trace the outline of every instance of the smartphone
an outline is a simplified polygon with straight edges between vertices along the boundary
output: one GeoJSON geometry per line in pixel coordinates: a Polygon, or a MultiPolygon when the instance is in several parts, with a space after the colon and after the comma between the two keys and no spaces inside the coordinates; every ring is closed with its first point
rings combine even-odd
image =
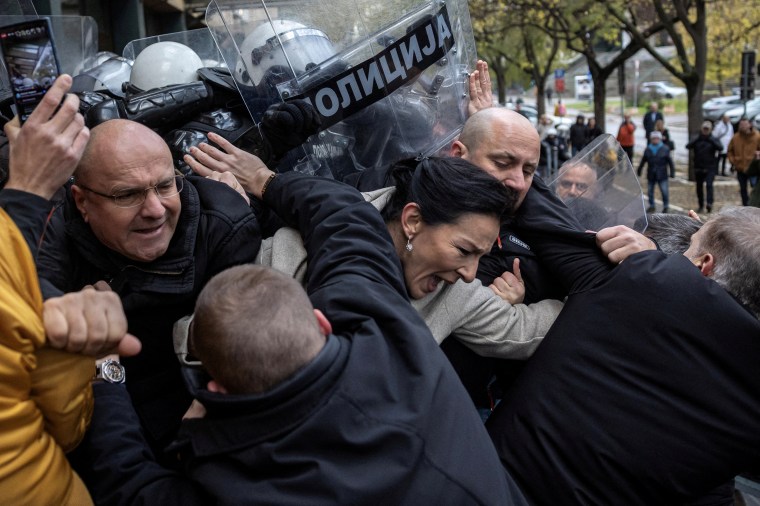
{"type": "Polygon", "coordinates": [[[16,107],[16,113],[19,117],[22,124],[29,116],[59,75],[59,64],[55,50],[51,27],[47,17],[11,25],[0,28],[0,50],[8,76],[10,86],[16,107]]]}

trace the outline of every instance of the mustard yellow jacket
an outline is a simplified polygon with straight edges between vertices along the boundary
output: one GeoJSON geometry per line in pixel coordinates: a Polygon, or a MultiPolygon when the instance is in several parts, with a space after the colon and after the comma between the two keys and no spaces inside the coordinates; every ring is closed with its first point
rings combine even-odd
{"type": "Polygon", "coordinates": [[[64,454],[80,442],[91,416],[93,403],[90,382],[94,372],[93,358],[66,353],[46,347],[42,318],[42,302],[34,261],[21,233],[7,214],[0,208],[0,502],[11,505],[89,505],[92,501],[83,483],[70,467],[64,454]]]}

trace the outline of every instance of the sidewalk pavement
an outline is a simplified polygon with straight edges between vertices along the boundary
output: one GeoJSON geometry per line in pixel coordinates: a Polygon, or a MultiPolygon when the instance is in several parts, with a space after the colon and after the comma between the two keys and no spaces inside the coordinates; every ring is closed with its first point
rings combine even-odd
{"type": "MultiPolygon", "coordinates": [[[[697,210],[698,204],[696,193],[696,182],[688,181],[686,165],[676,164],[676,178],[669,180],[669,211],[686,214],[690,209],[697,210]]],[[[714,183],[714,197],[713,212],[717,212],[724,206],[741,206],[741,201],[738,182],[734,173],[729,176],[716,176],[714,183]]],[[[647,181],[643,176],[640,180],[646,205],[648,208],[647,191],[647,181]]],[[[657,186],[655,192],[657,212],[661,211],[662,204],[657,186]]]]}

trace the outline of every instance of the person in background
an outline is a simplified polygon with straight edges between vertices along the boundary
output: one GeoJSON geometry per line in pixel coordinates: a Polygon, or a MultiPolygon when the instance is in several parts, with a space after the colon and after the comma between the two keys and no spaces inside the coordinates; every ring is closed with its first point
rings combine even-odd
{"type": "Polygon", "coordinates": [[[587,145],[603,133],[600,127],[597,126],[596,121],[594,117],[590,117],[587,122],[586,134],[586,138],[584,144],[584,148],[586,144],[587,145]]]}
{"type": "MultiPolygon", "coordinates": [[[[751,162],[746,172],[746,175],[751,178],[753,177],[755,178],[760,177],[760,150],[756,152],[755,159],[751,162]]],[[[756,183],[753,187],[748,201],[748,205],[755,207],[760,207],[760,184],[756,183]]]]}
{"type": "Polygon", "coordinates": [[[727,152],[729,144],[734,134],[734,129],[732,124],[728,115],[724,114],[720,120],[714,125],[713,132],[713,136],[717,138],[722,144],[722,150],[719,157],[720,175],[727,176],[726,169],[727,152]]]}
{"type": "Polygon", "coordinates": [[[750,180],[746,172],[751,162],[756,156],[756,151],[760,150],[760,133],[754,130],[752,125],[747,117],[742,117],[739,123],[738,130],[732,138],[729,144],[727,152],[728,158],[737,174],[742,205],[748,205],[749,199],[748,190],[747,186],[750,180]]]}
{"type": "Polygon", "coordinates": [[[670,154],[672,157],[675,147],[675,145],[670,135],[669,131],[664,124],[664,120],[660,119],[655,122],[655,126],[653,131],[657,131],[661,133],[662,137],[662,143],[664,144],[669,148],[670,154]]]}
{"type": "Polygon", "coordinates": [[[567,110],[565,104],[563,103],[561,98],[558,98],[556,105],[555,103],[554,115],[559,117],[562,118],[566,116],[567,112],[567,110]]]}
{"type": "Polygon", "coordinates": [[[548,129],[553,129],[552,119],[546,114],[542,114],[540,118],[537,127],[536,127],[539,134],[540,141],[543,141],[546,137],[548,129]]]}
{"type": "Polygon", "coordinates": [[[524,112],[522,108],[523,100],[520,98],[518,98],[515,103],[515,112],[519,113],[521,115],[526,118],[528,118],[528,117],[525,111],[524,112]]]}
{"type": "Polygon", "coordinates": [[[696,191],[699,207],[696,213],[702,213],[705,209],[704,187],[706,186],[707,190],[706,209],[709,214],[712,210],[713,204],[713,182],[717,172],[718,160],[718,156],[723,147],[719,140],[711,135],[712,127],[712,123],[706,120],[702,125],[700,134],[690,141],[685,147],[694,151],[694,166],[696,182],[696,191]]]}
{"type": "Polygon", "coordinates": [[[650,136],[650,142],[643,155],[637,170],[637,175],[641,177],[643,167],[646,163],[648,167],[647,172],[649,207],[646,211],[650,213],[655,212],[655,206],[654,189],[656,183],[659,187],[662,195],[663,206],[662,213],[668,213],[669,197],[668,175],[675,178],[675,168],[667,145],[662,142],[662,135],[658,130],[654,130],[650,136]]]}
{"type": "Polygon", "coordinates": [[[572,156],[574,156],[585,146],[587,134],[587,128],[584,115],[580,114],[576,118],[576,122],[569,128],[569,139],[572,151],[572,156]]]}
{"type": "Polygon", "coordinates": [[[650,138],[651,132],[655,129],[655,125],[658,120],[664,120],[662,113],[658,109],[658,105],[656,102],[652,102],[649,106],[649,110],[644,116],[643,120],[643,124],[645,131],[645,135],[647,142],[650,138]]]}
{"type": "Polygon", "coordinates": [[[541,154],[538,166],[541,176],[550,179],[557,173],[561,164],[570,158],[567,152],[567,147],[563,138],[558,136],[557,130],[553,127],[546,129],[546,135],[541,144],[541,154]]]}
{"type": "Polygon", "coordinates": [[[633,122],[630,114],[626,114],[622,123],[619,128],[616,139],[628,156],[632,163],[633,163],[635,141],[634,134],[636,127],[635,123],[633,122]]]}

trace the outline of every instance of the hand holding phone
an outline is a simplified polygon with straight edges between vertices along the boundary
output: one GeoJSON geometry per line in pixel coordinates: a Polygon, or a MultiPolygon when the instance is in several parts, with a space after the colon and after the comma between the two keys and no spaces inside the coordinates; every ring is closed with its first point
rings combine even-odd
{"type": "Polygon", "coordinates": [[[55,82],[40,104],[22,127],[17,116],[5,124],[4,129],[9,141],[9,177],[4,189],[15,189],[35,194],[48,199],[67,181],[75,169],[83,153],[89,138],[89,129],[85,126],[83,116],[78,112],[79,102],[77,95],[65,93],[71,88],[72,78],[67,75],[62,75],[55,82]]]}
{"type": "Polygon", "coordinates": [[[60,73],[49,21],[45,17],[0,28],[0,49],[7,72],[16,107],[16,113],[23,124],[35,108],[41,101],[60,73]]]}

